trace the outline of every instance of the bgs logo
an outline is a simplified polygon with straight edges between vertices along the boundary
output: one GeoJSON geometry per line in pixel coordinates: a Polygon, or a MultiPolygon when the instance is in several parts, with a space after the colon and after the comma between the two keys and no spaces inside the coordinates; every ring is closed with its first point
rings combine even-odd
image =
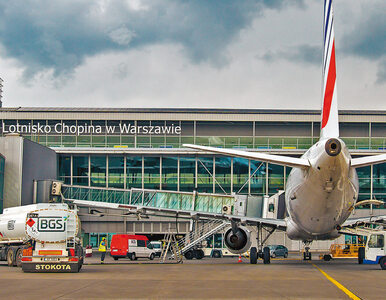
{"type": "Polygon", "coordinates": [[[38,220],[38,231],[43,232],[64,232],[65,230],[65,220],[61,217],[40,217],[38,220]]]}

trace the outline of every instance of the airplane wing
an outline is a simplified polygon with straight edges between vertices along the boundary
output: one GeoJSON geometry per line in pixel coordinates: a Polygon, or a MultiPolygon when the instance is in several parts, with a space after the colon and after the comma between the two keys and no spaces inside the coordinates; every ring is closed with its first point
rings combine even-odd
{"type": "Polygon", "coordinates": [[[255,160],[259,161],[263,161],[285,166],[294,167],[301,167],[299,168],[309,167],[310,165],[309,161],[305,159],[278,155],[266,154],[267,153],[251,152],[242,150],[226,149],[213,147],[201,146],[189,144],[183,144],[184,147],[215,153],[237,157],[255,160]]]}
{"type": "MultiPolygon", "coordinates": [[[[233,221],[248,225],[256,225],[261,224],[265,226],[275,228],[281,230],[285,230],[287,226],[286,220],[282,219],[277,219],[259,218],[224,214],[183,210],[162,208],[137,205],[129,205],[113,203],[70,199],[65,199],[79,207],[89,207],[105,209],[123,210],[124,212],[121,216],[134,215],[147,215],[167,217],[183,219],[215,219],[227,221],[233,221]]],[[[105,215],[105,213],[100,212],[96,215],[105,215]]]]}
{"type": "Polygon", "coordinates": [[[342,225],[342,227],[350,227],[365,224],[363,223],[382,222],[386,223],[386,215],[381,215],[379,216],[372,216],[355,218],[351,218],[345,221],[342,225]]]}
{"type": "Polygon", "coordinates": [[[351,166],[355,168],[362,167],[374,164],[385,163],[386,161],[386,152],[385,154],[375,155],[356,158],[351,159],[351,166]]]}

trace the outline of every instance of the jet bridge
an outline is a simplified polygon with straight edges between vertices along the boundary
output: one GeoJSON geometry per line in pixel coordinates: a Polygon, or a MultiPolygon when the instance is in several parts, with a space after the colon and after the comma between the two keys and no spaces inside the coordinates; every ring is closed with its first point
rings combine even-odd
{"type": "Polygon", "coordinates": [[[191,192],[173,191],[131,188],[127,190],[123,189],[92,187],[69,185],[62,184],[61,189],[62,197],[65,201],[72,202],[80,206],[88,206],[92,207],[94,203],[106,203],[106,209],[113,206],[107,204],[115,204],[122,207],[140,207],[144,210],[148,208],[165,210],[190,212],[194,216],[194,212],[227,215],[238,217],[250,217],[261,218],[284,219],[284,194],[282,191],[270,197],[266,196],[255,196],[232,194],[232,195],[191,192]]]}

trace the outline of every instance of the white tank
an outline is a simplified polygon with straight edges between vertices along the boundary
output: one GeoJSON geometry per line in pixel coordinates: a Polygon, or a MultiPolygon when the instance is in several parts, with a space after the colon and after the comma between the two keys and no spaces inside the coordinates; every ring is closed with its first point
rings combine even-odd
{"type": "Polygon", "coordinates": [[[63,242],[69,237],[77,235],[80,230],[80,223],[77,215],[74,210],[70,210],[67,204],[45,203],[36,204],[10,208],[4,209],[4,213],[0,215],[0,241],[14,241],[18,240],[22,241],[26,241],[31,239],[40,242],[50,243],[63,242]]]}

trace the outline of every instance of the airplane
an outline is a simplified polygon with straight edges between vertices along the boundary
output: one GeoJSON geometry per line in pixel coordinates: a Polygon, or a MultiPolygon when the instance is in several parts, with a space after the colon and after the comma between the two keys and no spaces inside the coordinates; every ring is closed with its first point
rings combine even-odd
{"type": "MultiPolygon", "coordinates": [[[[187,144],[184,147],[220,154],[267,162],[280,165],[292,167],[285,189],[285,199],[288,216],[286,220],[287,235],[290,239],[308,242],[316,240],[336,239],[339,235],[339,230],[350,215],[358,198],[359,185],[356,168],[373,164],[384,163],[386,159],[386,154],[376,155],[357,158],[352,158],[348,149],[343,140],[339,138],[338,108],[336,86],[335,44],[333,23],[334,19],[332,0],[324,0],[324,42],[323,65],[323,102],[321,118],[321,129],[320,140],[309,149],[299,158],[290,157],[260,153],[187,144]]],[[[241,236],[235,229],[233,234],[229,236],[228,244],[236,244],[241,236]]]]}
{"type": "MultiPolygon", "coordinates": [[[[243,158],[292,167],[285,188],[285,199],[287,216],[284,220],[244,217],[203,212],[194,212],[187,210],[176,210],[163,208],[145,207],[138,205],[129,205],[101,203],[71,199],[74,204],[104,208],[123,209],[146,214],[155,213],[173,214],[178,217],[216,219],[223,219],[231,222],[231,228],[226,230],[224,242],[231,252],[237,254],[243,253],[251,247],[251,237],[250,232],[244,225],[257,226],[257,233],[258,247],[250,248],[250,262],[254,265],[259,257],[263,258],[265,264],[270,262],[269,248],[262,246],[267,239],[276,229],[286,230],[289,239],[300,240],[307,244],[315,240],[325,240],[337,238],[342,227],[354,225],[359,222],[385,220],[386,216],[351,219],[347,220],[355,206],[358,199],[359,183],[356,168],[386,162],[386,154],[352,158],[348,149],[343,140],[339,136],[338,108],[336,86],[335,43],[333,23],[334,19],[332,0],[324,0],[324,42],[323,65],[323,95],[321,118],[321,129],[320,140],[309,149],[299,158],[240,150],[219,148],[187,144],[183,146],[207,152],[243,158]],[[262,230],[268,228],[268,236],[262,239],[262,230]]],[[[303,259],[311,259],[311,254],[307,250],[303,259]]]]}

